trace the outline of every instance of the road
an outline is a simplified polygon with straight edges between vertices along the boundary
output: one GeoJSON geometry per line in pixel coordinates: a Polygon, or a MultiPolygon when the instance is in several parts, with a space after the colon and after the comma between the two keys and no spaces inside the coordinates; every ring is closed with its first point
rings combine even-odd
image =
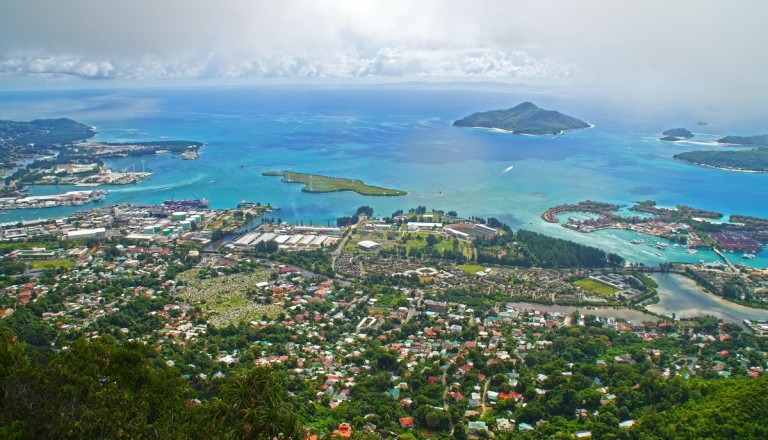
{"type": "Polygon", "coordinates": [[[333,251],[332,256],[332,269],[335,270],[335,263],[337,259],[342,253],[348,240],[351,238],[355,231],[362,221],[366,219],[365,215],[360,217],[357,223],[351,226],[349,231],[343,238],[339,244],[336,250],[333,251]]]}

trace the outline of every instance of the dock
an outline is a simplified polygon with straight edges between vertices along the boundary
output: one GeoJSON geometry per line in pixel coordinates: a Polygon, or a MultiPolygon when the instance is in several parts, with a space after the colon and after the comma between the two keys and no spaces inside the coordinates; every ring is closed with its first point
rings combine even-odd
{"type": "Polygon", "coordinates": [[[723,260],[732,271],[736,271],[737,269],[736,268],[730,261],[724,253],[718,249],[714,247],[713,246],[713,251],[723,260]]]}

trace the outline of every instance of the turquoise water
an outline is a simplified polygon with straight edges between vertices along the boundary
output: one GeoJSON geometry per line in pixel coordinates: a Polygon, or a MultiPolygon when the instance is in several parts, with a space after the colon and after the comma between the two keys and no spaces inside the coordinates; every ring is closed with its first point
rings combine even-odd
{"type": "MultiPolygon", "coordinates": [[[[624,231],[603,231],[586,236],[542,221],[539,215],[550,206],[590,199],[629,205],[636,200],[653,199],[665,207],[680,204],[724,212],[768,217],[768,174],[733,173],[686,165],[671,159],[676,152],[713,148],[707,144],[726,134],[757,134],[766,131],[757,123],[743,122],[737,127],[718,124],[718,113],[644,115],[624,104],[510,87],[447,87],[404,85],[399,86],[317,87],[300,86],[92,90],[88,91],[0,92],[0,118],[19,120],[49,117],[68,117],[98,127],[98,140],[113,141],[167,139],[187,139],[205,142],[200,160],[186,161],[167,155],[109,161],[113,169],[144,167],[155,175],[137,184],[111,188],[105,203],[156,203],[168,199],[207,197],[215,208],[233,207],[243,199],[281,206],[275,216],[287,221],[334,223],[337,217],[350,214],[360,205],[371,205],[379,216],[425,204],[430,209],[456,210],[461,216],[495,216],[516,228],[525,228],[597,246],[618,253],[630,260],[653,264],[663,261],[716,261],[716,255],[705,251],[693,256],[671,246],[665,252],[627,242],[640,235],[624,231]],[[452,121],[476,111],[510,107],[527,100],[595,123],[595,128],[553,137],[534,137],[454,127],[452,121]],[[391,198],[366,197],[351,193],[309,194],[300,192],[300,186],[281,183],[278,178],[261,176],[263,171],[278,169],[360,179],[372,184],[408,190],[408,196],[391,198]],[[660,131],[684,125],[697,133],[694,143],[667,143],[658,141],[660,131]],[[711,126],[695,127],[694,121],[709,120],[711,126]]],[[[74,207],[33,211],[8,211],[2,221],[60,216],[75,212],[74,207]]],[[[73,187],[33,187],[32,194],[57,193],[73,187]]],[[[755,266],[768,266],[768,251],[745,263],[755,266]]]]}

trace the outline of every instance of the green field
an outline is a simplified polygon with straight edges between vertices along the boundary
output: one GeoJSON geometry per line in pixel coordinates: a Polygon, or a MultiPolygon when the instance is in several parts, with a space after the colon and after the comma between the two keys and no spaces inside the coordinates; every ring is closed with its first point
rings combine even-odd
{"type": "Polygon", "coordinates": [[[305,185],[301,190],[305,192],[316,192],[321,193],[325,192],[350,191],[363,195],[380,196],[399,196],[408,194],[405,191],[367,185],[362,181],[358,179],[353,179],[330,177],[326,176],[286,171],[267,171],[262,174],[265,176],[282,176],[281,182],[292,183],[301,183],[305,185]]]}
{"type": "Polygon", "coordinates": [[[71,267],[74,263],[68,260],[37,260],[29,262],[30,268],[34,270],[45,269],[50,269],[63,268],[67,269],[71,267]]]}
{"type": "Polygon", "coordinates": [[[468,274],[473,275],[480,271],[487,269],[483,266],[470,264],[465,264],[463,265],[458,266],[461,270],[468,274]]]}
{"type": "Polygon", "coordinates": [[[609,296],[617,292],[617,289],[587,278],[580,280],[576,281],[572,284],[581,287],[594,293],[605,296],[609,296]]]}

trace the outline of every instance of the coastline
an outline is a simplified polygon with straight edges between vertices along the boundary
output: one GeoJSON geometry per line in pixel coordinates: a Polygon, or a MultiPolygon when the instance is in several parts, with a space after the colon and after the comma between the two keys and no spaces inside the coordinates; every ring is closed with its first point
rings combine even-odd
{"type": "Polygon", "coordinates": [[[548,137],[561,135],[582,130],[586,130],[594,128],[596,126],[595,124],[587,123],[588,127],[570,129],[566,130],[562,130],[558,133],[543,133],[539,134],[529,133],[523,133],[501,128],[495,127],[469,126],[468,128],[495,132],[509,134],[532,137],[548,137]]]}
{"type": "Polygon", "coordinates": [[[383,196],[390,197],[408,195],[406,191],[391,189],[375,186],[368,185],[360,179],[354,179],[342,178],[289,171],[265,171],[261,175],[270,177],[281,176],[281,182],[288,183],[300,183],[304,185],[301,192],[314,193],[353,192],[365,196],[383,196]],[[321,187],[316,189],[315,185],[321,187]]]}
{"type": "Polygon", "coordinates": [[[768,170],[763,171],[757,170],[752,170],[737,168],[721,167],[695,162],[675,158],[675,160],[691,165],[697,166],[705,168],[726,171],[743,173],[752,174],[764,174],[768,173],[768,170]]]}

